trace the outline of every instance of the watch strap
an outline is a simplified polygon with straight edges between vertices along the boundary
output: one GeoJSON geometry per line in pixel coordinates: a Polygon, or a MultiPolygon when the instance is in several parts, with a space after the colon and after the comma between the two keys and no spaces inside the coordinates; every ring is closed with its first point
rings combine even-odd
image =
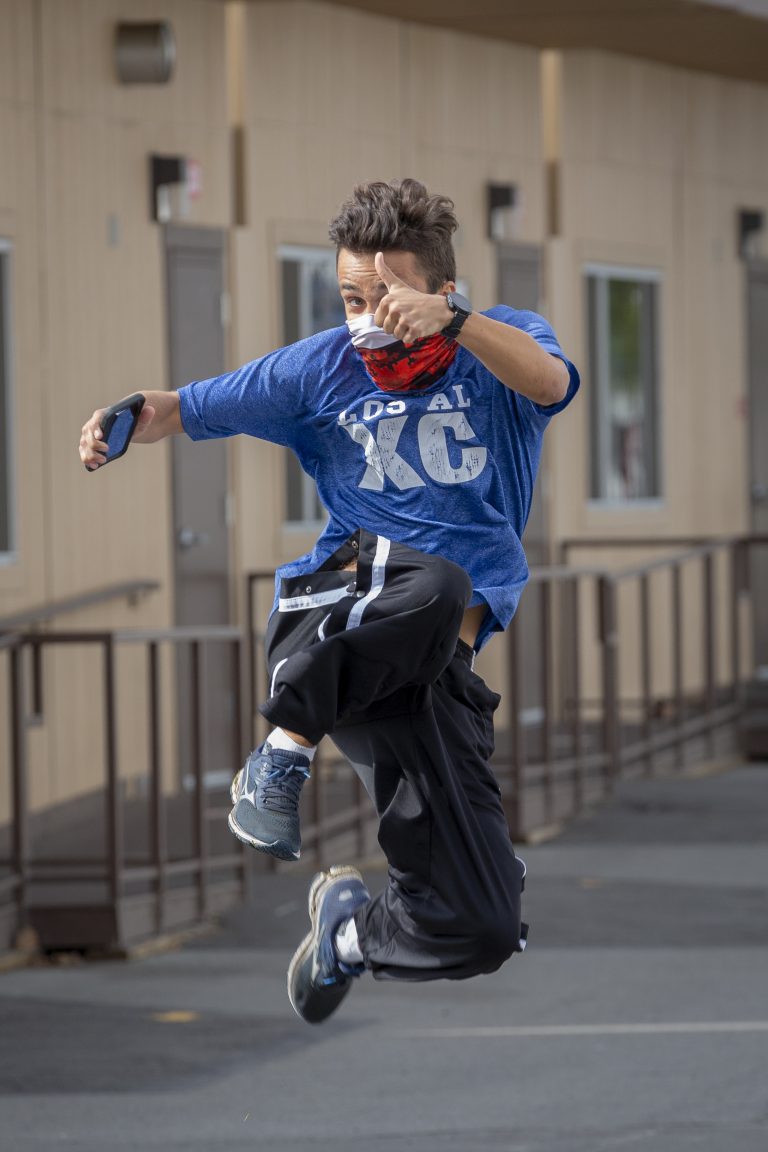
{"type": "Polygon", "coordinates": [[[453,303],[452,296],[449,292],[446,298],[449,307],[453,313],[451,321],[441,330],[441,334],[450,339],[456,339],[471,312],[464,309],[453,303]]]}

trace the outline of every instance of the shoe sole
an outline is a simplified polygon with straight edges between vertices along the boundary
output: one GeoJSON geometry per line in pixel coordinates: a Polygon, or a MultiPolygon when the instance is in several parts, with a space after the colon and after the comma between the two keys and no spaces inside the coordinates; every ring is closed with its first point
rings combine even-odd
{"type": "Polygon", "coordinates": [[[235,837],[243,843],[252,847],[256,850],[282,860],[293,861],[300,859],[301,850],[293,851],[284,841],[278,840],[267,842],[260,840],[244,830],[236,821],[233,812],[228,816],[228,827],[235,837]]]}
{"type": "Polygon", "coordinates": [[[287,975],[287,987],[288,997],[292,1007],[301,1020],[306,1022],[297,1007],[292,994],[292,977],[296,970],[305,960],[316,944],[317,927],[315,917],[322,889],[332,881],[343,876],[349,876],[355,879],[361,880],[360,872],[350,866],[333,866],[326,872],[318,873],[314,878],[309,890],[308,901],[308,908],[312,929],[299,945],[290,962],[287,975]]]}

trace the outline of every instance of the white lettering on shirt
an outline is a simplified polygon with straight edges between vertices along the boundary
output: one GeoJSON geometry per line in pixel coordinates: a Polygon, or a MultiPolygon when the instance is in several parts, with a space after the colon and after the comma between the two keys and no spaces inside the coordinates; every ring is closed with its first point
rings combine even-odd
{"type": "Polygon", "coordinates": [[[456,396],[459,408],[466,408],[471,407],[470,400],[464,397],[462,384],[452,385],[452,389],[456,396]]]}
{"type": "Polygon", "coordinates": [[[487,447],[481,446],[461,449],[460,464],[453,468],[450,459],[445,429],[450,426],[457,441],[466,441],[477,437],[461,412],[426,414],[420,420],[418,426],[418,439],[421,459],[428,476],[439,482],[449,484],[469,482],[482,472],[487,460],[487,447]]]}
{"type": "Polygon", "coordinates": [[[404,425],[408,418],[406,415],[394,418],[381,420],[376,428],[376,439],[365,425],[359,422],[353,425],[345,424],[345,428],[354,441],[362,445],[367,466],[365,474],[357,487],[382,492],[387,475],[401,491],[411,488],[425,486],[425,482],[405,460],[395,450],[404,425]]]}
{"type": "Polygon", "coordinates": [[[384,403],[377,400],[370,400],[365,403],[363,410],[363,421],[369,421],[377,417],[384,411],[384,403]]]}
{"type": "MultiPolygon", "coordinates": [[[[452,386],[455,402],[445,393],[440,392],[431,397],[426,411],[419,416],[417,428],[417,440],[421,464],[427,476],[438,483],[451,485],[470,482],[480,475],[487,463],[488,449],[481,445],[463,446],[457,459],[455,447],[451,453],[446,429],[450,429],[456,442],[464,442],[477,438],[462,410],[471,408],[471,400],[464,395],[462,384],[452,386]]],[[[364,402],[361,421],[355,412],[343,411],[338,418],[339,424],[363,450],[367,469],[357,487],[374,491],[384,491],[386,477],[401,491],[425,486],[425,481],[396,449],[408,418],[405,400],[385,402],[373,399],[364,402]],[[375,434],[365,424],[376,420],[375,434]],[[396,418],[380,418],[383,413],[396,418]]]]}
{"type": "Polygon", "coordinates": [[[437,393],[431,400],[428,406],[428,411],[451,410],[453,406],[447,396],[443,393],[437,393]]]}

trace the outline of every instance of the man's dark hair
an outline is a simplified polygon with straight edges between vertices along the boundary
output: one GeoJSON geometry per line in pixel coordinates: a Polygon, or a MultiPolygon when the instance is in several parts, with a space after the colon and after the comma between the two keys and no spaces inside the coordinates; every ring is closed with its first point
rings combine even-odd
{"type": "Polygon", "coordinates": [[[437,292],[445,281],[456,279],[455,257],[451,238],[458,225],[452,200],[439,194],[430,195],[424,185],[415,179],[408,178],[389,183],[378,181],[357,185],[330,225],[329,234],[338,252],[342,247],[358,255],[390,250],[414,253],[427,280],[429,291],[437,292]]]}

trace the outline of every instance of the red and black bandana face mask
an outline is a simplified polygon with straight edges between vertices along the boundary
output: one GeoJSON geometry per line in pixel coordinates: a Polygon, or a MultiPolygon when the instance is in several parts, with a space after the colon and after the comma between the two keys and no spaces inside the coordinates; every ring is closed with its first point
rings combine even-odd
{"type": "Polygon", "coordinates": [[[443,376],[455,357],[458,347],[455,341],[437,333],[408,345],[398,340],[383,347],[375,348],[357,347],[368,373],[377,387],[387,392],[420,391],[429,387],[443,376]]]}

